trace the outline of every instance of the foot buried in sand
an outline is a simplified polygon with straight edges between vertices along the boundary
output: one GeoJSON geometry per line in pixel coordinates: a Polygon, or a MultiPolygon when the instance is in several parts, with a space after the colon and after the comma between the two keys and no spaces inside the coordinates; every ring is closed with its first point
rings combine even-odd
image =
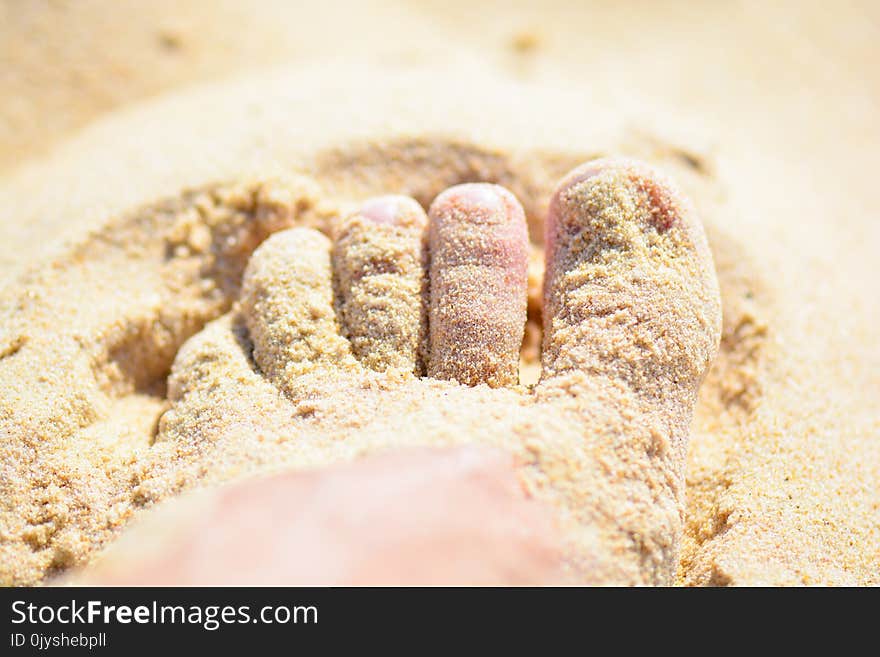
{"type": "Polygon", "coordinates": [[[271,462],[283,466],[325,466],[368,453],[409,446],[491,445],[512,453],[524,494],[547,504],[563,539],[567,575],[586,584],[672,583],[682,518],[684,460],[696,391],[719,345],[720,301],[712,262],[701,226],[687,200],[660,174],[639,163],[610,159],[590,162],[569,173],[556,188],[547,218],[542,377],[533,388],[518,385],[518,365],[526,314],[528,238],[523,208],[507,189],[489,184],[458,185],[437,196],[427,216],[413,199],[392,196],[373,199],[340,225],[333,241],[312,229],[296,228],[274,234],[254,252],[245,272],[240,303],[230,314],[210,324],[180,350],[168,383],[172,408],[162,419],[156,447],[175,450],[175,465],[157,466],[142,484],[145,490],[166,491],[189,470],[194,478],[222,480],[255,464],[271,462]]]}

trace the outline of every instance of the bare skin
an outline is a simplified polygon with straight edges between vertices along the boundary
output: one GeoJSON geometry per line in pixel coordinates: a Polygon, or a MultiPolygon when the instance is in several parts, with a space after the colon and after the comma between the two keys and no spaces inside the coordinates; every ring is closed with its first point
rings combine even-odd
{"type": "Polygon", "coordinates": [[[213,499],[209,510],[175,534],[168,548],[146,560],[105,565],[92,574],[90,582],[114,585],[298,584],[303,585],[440,585],[452,582],[480,585],[534,585],[564,582],[559,541],[549,511],[523,494],[510,459],[501,452],[475,447],[444,449],[407,449],[309,473],[289,473],[223,488],[213,499]]]}
{"type": "MultiPolygon", "coordinates": [[[[209,326],[180,350],[168,387],[173,407],[162,420],[159,439],[192,461],[200,476],[223,478],[242,464],[277,459],[320,469],[229,489],[199,531],[184,531],[172,552],[143,567],[117,567],[112,581],[188,583],[224,581],[294,583],[530,583],[572,581],[595,584],[669,584],[676,564],[688,430],[697,389],[717,348],[720,317],[717,283],[702,229],[691,208],[670,182],[641,163],[602,159],[577,168],[558,185],[547,220],[542,377],[533,389],[518,385],[518,363],[526,310],[527,233],[522,208],[508,190],[489,184],[460,185],[439,195],[426,217],[414,201],[399,197],[376,198],[340,225],[335,244],[314,230],[294,229],[275,234],[254,252],[245,274],[240,307],[209,326]],[[360,455],[422,445],[447,448],[372,457],[345,467],[332,464],[360,455]],[[489,445],[506,452],[463,452],[454,445],[489,445]]],[[[158,463],[143,487],[167,488],[169,479],[158,463]]]]}

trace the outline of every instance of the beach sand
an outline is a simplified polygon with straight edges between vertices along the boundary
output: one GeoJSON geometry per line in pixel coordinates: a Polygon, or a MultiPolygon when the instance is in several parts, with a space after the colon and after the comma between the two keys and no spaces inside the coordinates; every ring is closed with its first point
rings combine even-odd
{"type": "MultiPolygon", "coordinates": [[[[171,407],[186,375],[167,376],[186,340],[233,307],[250,254],[270,233],[292,225],[331,230],[367,196],[406,193],[426,207],[444,188],[461,182],[488,181],[510,188],[523,205],[533,246],[523,376],[534,381],[539,339],[540,250],[550,195],[557,180],[575,165],[598,156],[625,155],[653,163],[681,185],[705,225],[721,291],[723,318],[719,355],[701,388],[691,430],[678,567],[665,547],[647,551],[657,563],[632,570],[626,557],[601,564],[608,581],[661,583],[702,584],[876,584],[880,555],[880,460],[876,261],[869,249],[879,238],[869,162],[880,141],[874,118],[880,93],[869,70],[877,54],[877,15],[859,4],[835,9],[835,21],[826,20],[822,6],[770,10],[750,3],[696,10],[675,2],[661,8],[551,7],[489,10],[463,25],[449,5],[347,9],[356,28],[342,26],[328,14],[311,16],[310,34],[334,28],[334,53],[308,35],[263,49],[252,43],[253,33],[280,21],[256,18],[245,40],[222,11],[175,33],[178,61],[167,75],[147,64],[165,51],[119,46],[102,59],[59,63],[58,54],[77,45],[51,28],[54,9],[32,10],[48,45],[18,59],[2,111],[16,136],[2,152],[7,167],[0,184],[2,259],[0,305],[0,399],[4,432],[0,572],[4,583],[31,584],[87,563],[143,511],[183,490],[287,466],[320,466],[330,452],[285,453],[270,441],[241,440],[284,421],[265,379],[232,381],[230,394],[258,388],[255,420],[216,428],[212,450],[187,442],[170,451],[172,466],[160,473],[156,453],[168,449],[167,433],[200,417],[200,432],[222,415],[214,400],[182,417],[171,407]],[[32,70],[65,71],[88,70],[97,85],[79,93],[74,82],[46,85],[32,70]],[[190,35],[224,34],[246,54],[213,56],[213,37],[188,51],[190,35]],[[89,126],[58,145],[49,143],[95,118],[89,126]],[[124,85],[108,73],[128,65],[124,85]],[[151,100],[144,98],[173,86],[181,89],[151,100]],[[59,109],[51,98],[78,98],[59,109]],[[397,39],[377,38],[391,24],[397,39]],[[208,81],[232,70],[237,78],[208,81]]],[[[334,418],[335,428],[360,423],[369,403],[365,392],[362,410],[342,417],[332,404],[298,412],[334,418]]],[[[675,506],[636,513],[646,529],[664,535],[675,506]]],[[[138,35],[176,14],[162,8],[140,28],[111,13],[103,17],[138,35]]],[[[221,341],[237,335],[229,315],[200,334],[221,341]]],[[[466,409],[436,431],[477,433],[466,409]]],[[[472,415],[504,402],[504,390],[485,390],[472,415]]],[[[369,447],[337,444],[331,459],[353,459],[369,447]]],[[[563,449],[545,445],[537,452],[572,467],[563,449]]],[[[613,491],[591,503],[617,505],[613,491]]],[[[581,546],[607,543],[581,534],[581,546]]],[[[367,442],[387,443],[378,428],[367,442]]]]}

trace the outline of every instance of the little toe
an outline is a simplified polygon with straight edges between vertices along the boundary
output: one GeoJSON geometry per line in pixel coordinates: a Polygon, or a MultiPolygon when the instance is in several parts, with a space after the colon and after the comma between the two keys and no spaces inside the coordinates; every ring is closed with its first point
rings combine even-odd
{"type": "Polygon", "coordinates": [[[495,388],[518,383],[519,354],[526,320],[528,238],[524,211],[514,196],[501,186],[481,183],[460,185],[447,190],[437,197],[430,208],[429,242],[431,255],[430,278],[430,353],[427,372],[432,377],[455,380],[466,385],[485,383],[495,388]]]}
{"type": "Polygon", "coordinates": [[[623,382],[637,394],[654,400],[693,403],[697,388],[717,350],[720,332],[720,300],[714,267],[703,229],[691,206],[670,181],[644,164],[622,159],[606,159],[589,162],[574,170],[560,183],[552,199],[546,226],[546,268],[544,294],[544,328],[542,386],[570,387],[585,377],[604,377],[623,382]]]}
{"type": "Polygon", "coordinates": [[[255,251],[245,271],[241,299],[242,309],[254,349],[254,360],[264,374],[281,389],[290,392],[297,378],[313,372],[355,367],[357,363],[351,353],[349,343],[340,334],[335,312],[329,239],[312,229],[296,228],[277,233],[268,239],[255,251]]]}
{"type": "Polygon", "coordinates": [[[427,217],[419,204],[413,199],[402,196],[385,196],[372,199],[363,204],[357,213],[345,220],[337,236],[333,257],[340,300],[340,319],[343,332],[350,340],[354,354],[363,365],[378,371],[394,369],[422,374],[421,355],[426,337],[427,319],[424,299],[426,288],[425,260],[427,217]]]}

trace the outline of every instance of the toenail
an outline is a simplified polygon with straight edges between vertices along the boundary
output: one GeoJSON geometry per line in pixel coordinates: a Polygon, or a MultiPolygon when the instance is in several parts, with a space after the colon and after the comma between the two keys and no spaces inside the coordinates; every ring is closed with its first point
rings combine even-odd
{"type": "Polygon", "coordinates": [[[420,206],[413,200],[407,197],[389,195],[370,199],[363,203],[360,208],[358,214],[376,224],[385,225],[407,225],[415,222],[419,219],[423,219],[423,215],[420,211],[420,206]]]}
{"type": "Polygon", "coordinates": [[[493,212],[501,209],[502,205],[501,198],[494,188],[488,185],[478,184],[469,184],[458,187],[458,198],[469,203],[493,212]]]}
{"type": "Polygon", "coordinates": [[[499,186],[487,183],[466,183],[448,189],[437,197],[432,205],[432,210],[442,209],[466,210],[466,216],[473,223],[491,224],[506,221],[508,214],[506,210],[513,200],[508,192],[499,186]]]}
{"type": "Polygon", "coordinates": [[[385,196],[368,200],[360,207],[359,214],[375,223],[391,225],[396,224],[399,213],[399,203],[395,196],[385,196]]]}

